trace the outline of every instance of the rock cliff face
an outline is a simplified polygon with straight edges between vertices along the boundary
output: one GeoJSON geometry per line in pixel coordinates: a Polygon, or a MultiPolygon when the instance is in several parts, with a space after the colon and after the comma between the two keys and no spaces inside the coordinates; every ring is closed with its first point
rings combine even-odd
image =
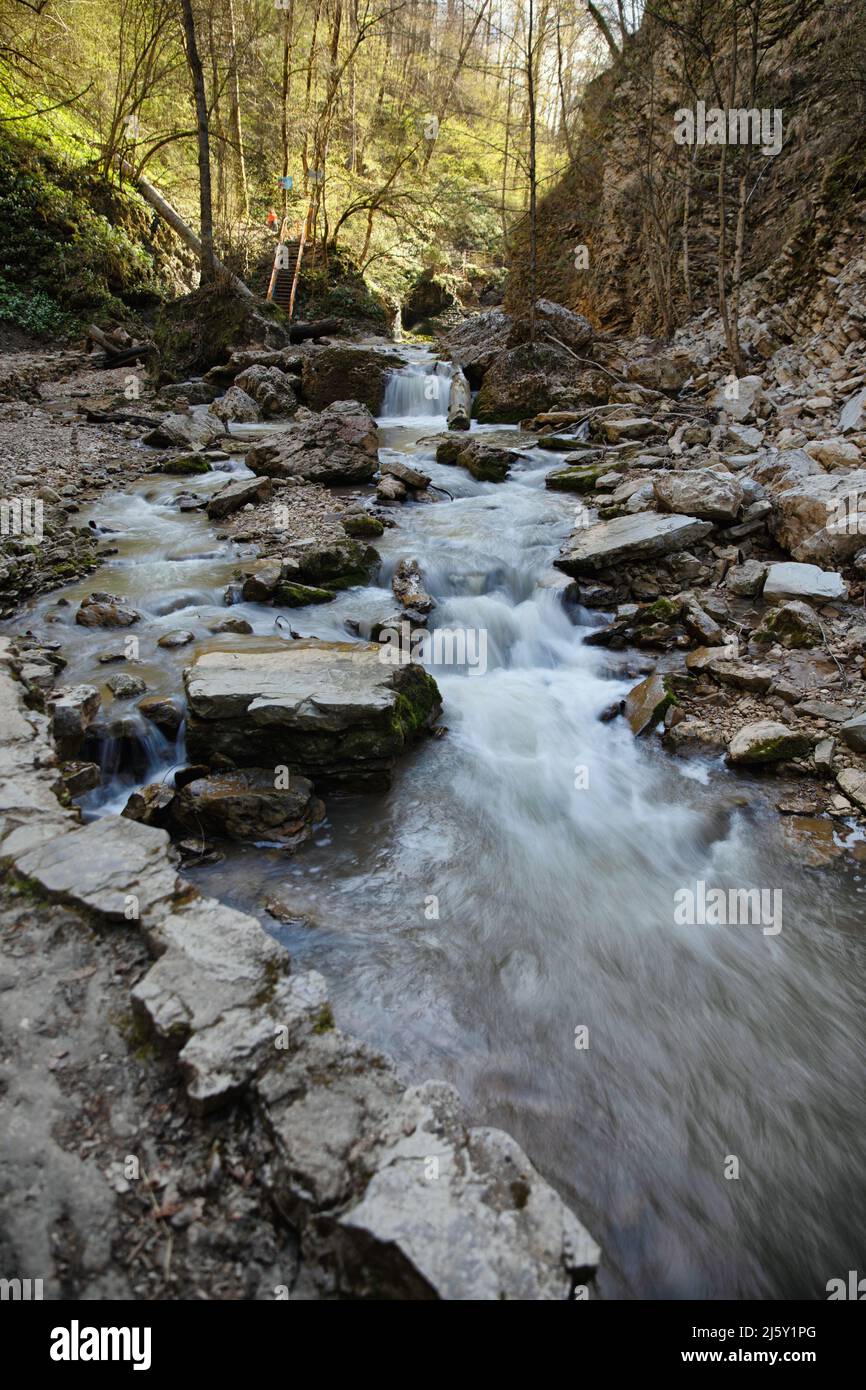
{"type": "MultiPolygon", "coordinates": [[[[676,144],[674,112],[703,100],[708,108],[716,104],[712,76],[683,38],[648,16],[619,61],[586,90],[572,168],[539,205],[537,292],[586,315],[597,328],[615,332],[666,335],[700,311],[717,306],[719,146],[676,144]]],[[[864,8],[858,0],[850,5],[775,6],[787,17],[809,11],[780,42],[772,43],[769,28],[754,103],[740,90],[731,105],[781,111],[782,146],[776,157],[752,150],[748,173],[748,208],[743,247],[744,282],[769,279],[779,311],[770,331],[785,339],[800,325],[787,321],[783,301],[818,291],[821,272],[845,230],[862,234],[864,125],[861,119],[866,77],[863,53],[864,8]]],[[[739,178],[744,166],[744,151],[727,149],[727,229],[731,262],[734,254],[739,178]]],[[[528,290],[526,237],[517,243],[505,308],[519,313],[528,290]]],[[[714,47],[724,69],[732,37],[721,14],[714,22],[714,47]]],[[[667,8],[679,25],[695,24],[692,0],[676,0],[667,8]]]]}

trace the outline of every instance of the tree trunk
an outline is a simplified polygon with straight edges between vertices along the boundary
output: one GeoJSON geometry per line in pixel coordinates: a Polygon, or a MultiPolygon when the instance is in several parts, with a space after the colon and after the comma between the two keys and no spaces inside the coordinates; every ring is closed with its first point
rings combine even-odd
{"type": "Polygon", "coordinates": [[[613,37],[612,31],[601,12],[591,0],[587,0],[587,8],[599,30],[602,34],[613,58],[618,59],[620,55],[620,51],[613,37]]]}
{"type": "Polygon", "coordinates": [[[233,0],[228,0],[229,38],[230,46],[229,55],[230,115],[233,137],[236,147],[238,179],[243,217],[248,222],[250,213],[248,187],[246,173],[241,115],[239,78],[237,56],[237,44],[233,0]]]}
{"type": "Polygon", "coordinates": [[[534,0],[529,0],[527,52],[527,87],[529,114],[529,206],[530,228],[529,303],[529,342],[534,346],[536,339],[536,331],[537,231],[537,182],[536,159],[536,105],[534,47],[534,0]]]}
{"type": "MultiPolygon", "coordinates": [[[[292,21],[294,17],[294,6],[290,3],[286,13],[286,20],[283,30],[283,81],[280,96],[280,141],[283,153],[282,171],[284,180],[288,178],[289,170],[289,94],[292,83],[292,21]]],[[[289,209],[289,191],[283,183],[283,217],[287,216],[289,209]]]]}
{"type": "Polygon", "coordinates": [[[191,0],[181,0],[183,24],[187,59],[194,90],[197,132],[200,199],[200,271],[202,284],[209,282],[215,278],[215,266],[209,142],[208,110],[203,70],[196,40],[195,22],[191,0]]]}
{"type": "Polygon", "coordinates": [[[470,429],[471,421],[471,393],[469,384],[462,370],[458,369],[451,380],[447,413],[448,429],[466,430],[470,429]]]}

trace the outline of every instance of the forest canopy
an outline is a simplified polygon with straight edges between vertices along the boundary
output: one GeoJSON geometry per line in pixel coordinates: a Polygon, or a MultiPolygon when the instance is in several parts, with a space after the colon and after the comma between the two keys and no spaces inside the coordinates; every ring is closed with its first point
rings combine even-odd
{"type": "Polygon", "coordinates": [[[0,137],[48,141],[66,160],[86,166],[111,183],[145,176],[207,238],[211,218],[214,251],[242,276],[261,254],[268,211],[305,227],[321,258],[340,250],[378,288],[397,295],[420,272],[499,266],[530,205],[567,167],[578,104],[586,83],[640,20],[637,6],[542,0],[158,0],[0,0],[0,137]],[[202,164],[202,122],[208,150],[202,164]],[[206,210],[201,179],[209,181],[206,210]]]}

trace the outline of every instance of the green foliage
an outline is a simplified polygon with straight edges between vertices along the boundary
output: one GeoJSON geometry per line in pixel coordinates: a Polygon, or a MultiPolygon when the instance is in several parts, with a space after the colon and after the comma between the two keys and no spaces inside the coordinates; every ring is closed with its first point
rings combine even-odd
{"type": "Polygon", "coordinates": [[[39,290],[28,291],[18,288],[0,277],[0,321],[8,322],[33,335],[62,337],[71,331],[73,324],[69,316],[65,314],[51,297],[39,290]]]}
{"type": "Polygon", "coordinates": [[[150,224],[140,201],[113,187],[84,166],[0,128],[0,220],[4,228],[0,265],[0,275],[5,285],[6,315],[38,332],[73,331],[86,322],[128,318],[130,307],[142,308],[157,300],[160,290],[153,257],[142,245],[150,224]],[[22,295],[31,307],[25,312],[20,305],[22,295]]]}
{"type": "Polygon", "coordinates": [[[322,264],[314,269],[304,269],[300,278],[298,301],[298,316],[304,318],[325,318],[333,316],[368,322],[386,328],[392,316],[385,296],[377,292],[360,272],[349,254],[338,251],[329,253],[327,270],[322,264]]]}

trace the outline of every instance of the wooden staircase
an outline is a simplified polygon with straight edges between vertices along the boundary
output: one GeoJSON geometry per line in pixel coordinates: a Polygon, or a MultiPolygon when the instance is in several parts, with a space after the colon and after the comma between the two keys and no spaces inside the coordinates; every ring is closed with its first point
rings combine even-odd
{"type": "Polygon", "coordinates": [[[302,223],[295,236],[291,236],[287,219],[283,219],[268,290],[267,298],[277,304],[291,320],[293,314],[299,276],[306,238],[306,224],[302,223]]]}

